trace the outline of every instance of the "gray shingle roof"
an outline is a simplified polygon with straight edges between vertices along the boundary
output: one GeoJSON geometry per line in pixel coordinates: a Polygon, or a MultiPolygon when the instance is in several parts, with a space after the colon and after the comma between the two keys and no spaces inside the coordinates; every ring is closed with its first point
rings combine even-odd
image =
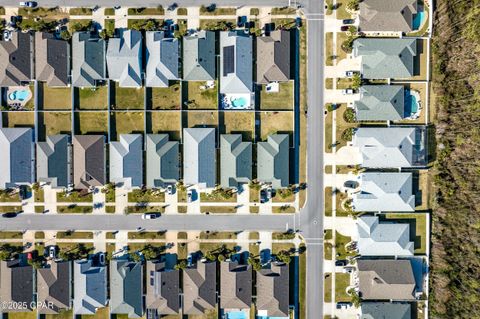
{"type": "Polygon", "coordinates": [[[400,85],[365,85],[360,88],[360,99],[354,102],[354,106],[356,113],[356,119],[360,121],[375,121],[400,120],[404,118],[405,107],[404,100],[404,87],[400,85]]]}
{"type": "Polygon", "coordinates": [[[361,315],[360,319],[411,319],[412,308],[410,303],[400,303],[378,302],[361,302],[361,315]]]}
{"type": "Polygon", "coordinates": [[[221,282],[220,289],[220,308],[225,309],[247,309],[251,307],[252,291],[252,270],[251,265],[242,265],[235,261],[229,262],[221,262],[220,273],[220,278],[221,282]]]}
{"type": "Polygon", "coordinates": [[[414,243],[410,241],[410,225],[407,223],[401,223],[384,221],[380,222],[378,216],[362,216],[357,219],[358,248],[360,254],[364,256],[413,256],[414,250],[414,243]]]}
{"type": "Polygon", "coordinates": [[[393,1],[377,0],[364,0],[359,3],[359,30],[362,31],[395,32],[399,31],[404,32],[411,32],[414,14],[417,13],[417,0],[397,0],[393,1]]]}
{"type": "Polygon", "coordinates": [[[290,43],[290,31],[284,30],[275,30],[270,33],[270,36],[257,37],[257,61],[256,65],[257,69],[257,82],[261,84],[267,84],[271,82],[277,82],[288,81],[290,77],[291,48],[290,43]]]}
{"type": "Polygon", "coordinates": [[[0,189],[14,187],[19,184],[25,184],[32,183],[34,178],[33,162],[34,156],[33,129],[29,128],[0,128],[0,161],[2,168],[0,171],[0,189]]]}
{"type": "Polygon", "coordinates": [[[178,39],[165,37],[165,33],[162,31],[153,31],[149,32],[146,32],[146,48],[147,46],[146,55],[147,62],[146,71],[146,87],[169,87],[169,80],[178,80],[180,76],[179,71],[179,43],[178,39]]]}
{"type": "Polygon", "coordinates": [[[215,128],[185,128],[184,131],[183,163],[184,181],[185,184],[198,184],[200,188],[210,188],[215,186],[216,182],[216,159],[215,136],[215,128]]]}
{"type": "Polygon", "coordinates": [[[120,87],[142,87],[142,35],[140,31],[132,30],[118,29],[119,38],[110,38],[108,44],[106,56],[109,78],[119,82],[120,87]]]}
{"type": "Polygon", "coordinates": [[[143,284],[142,286],[143,278],[142,274],[143,267],[141,262],[133,262],[126,260],[110,260],[110,299],[109,303],[110,309],[110,313],[115,314],[127,314],[129,318],[139,318],[143,316],[143,284]]]}
{"type": "Polygon", "coordinates": [[[257,272],[256,280],[257,282],[257,297],[256,306],[257,312],[262,311],[266,311],[266,315],[269,317],[289,317],[289,265],[282,263],[271,263],[269,268],[264,268],[257,272]]]}
{"type": "Polygon", "coordinates": [[[32,70],[33,62],[33,36],[29,33],[24,33],[20,31],[16,31],[11,33],[11,39],[8,41],[0,40],[0,86],[12,86],[19,85],[23,82],[30,82],[33,78],[32,70]]]}
{"type": "Polygon", "coordinates": [[[415,210],[415,195],[412,194],[412,173],[364,173],[360,175],[360,191],[352,196],[353,201],[352,206],[353,210],[359,212],[378,212],[395,211],[410,212],[415,210]]]}
{"type": "Polygon", "coordinates": [[[172,268],[175,265],[167,261],[147,261],[147,278],[146,309],[154,309],[159,314],[177,314],[180,309],[180,304],[179,271],[172,268]]]}
{"type": "Polygon", "coordinates": [[[417,163],[417,154],[423,147],[417,133],[418,130],[414,127],[362,127],[357,129],[352,140],[353,146],[359,147],[363,159],[362,166],[372,168],[388,168],[411,167],[417,163]]]}
{"type": "Polygon", "coordinates": [[[222,187],[228,188],[232,187],[237,188],[239,183],[249,183],[252,177],[252,142],[242,142],[242,134],[223,134],[220,136],[221,168],[221,183],[222,187]]]}
{"type": "Polygon", "coordinates": [[[68,147],[69,140],[69,136],[64,134],[58,135],[47,136],[46,142],[37,142],[37,180],[40,182],[48,182],[53,188],[60,187],[67,187],[70,182],[70,163],[68,147]]]}
{"type": "Polygon", "coordinates": [[[246,34],[242,31],[222,31],[220,34],[220,93],[224,94],[229,93],[251,93],[253,90],[253,48],[252,50],[253,42],[252,37],[246,34]]]}
{"type": "Polygon", "coordinates": [[[353,53],[354,57],[362,57],[361,62],[361,68],[362,76],[367,79],[407,78],[414,76],[414,58],[417,54],[416,39],[380,38],[359,38],[354,41],[353,46],[353,53]]]}
{"type": "Polygon", "coordinates": [[[93,266],[92,260],[79,260],[74,262],[74,296],[73,309],[75,315],[91,315],[95,314],[97,308],[101,308],[107,306],[107,274],[106,267],[101,267],[93,266]]]}
{"type": "Polygon", "coordinates": [[[206,310],[214,309],[217,303],[216,296],[216,262],[198,262],[195,267],[183,269],[183,291],[184,295],[183,306],[183,313],[189,315],[197,315],[204,314],[206,310]]]}
{"type": "Polygon", "coordinates": [[[72,279],[71,270],[71,262],[67,261],[65,262],[51,262],[47,268],[41,268],[37,270],[37,291],[38,295],[37,299],[40,304],[46,304],[51,303],[54,307],[38,307],[37,311],[42,314],[57,314],[62,310],[70,308],[71,297],[71,283],[72,279]]]}
{"type": "Polygon", "coordinates": [[[106,78],[106,65],[105,61],[106,47],[105,41],[97,36],[92,35],[90,32],[75,32],[72,38],[72,85],[76,87],[92,87],[96,86],[96,82],[106,78]]]}
{"type": "Polygon", "coordinates": [[[77,135],[73,137],[73,149],[74,157],[73,162],[74,166],[73,173],[73,181],[75,189],[87,189],[91,186],[101,186],[105,184],[106,177],[105,170],[105,139],[103,135],[77,135]]]}
{"type": "Polygon", "coordinates": [[[180,162],[179,155],[179,142],[175,141],[169,141],[169,134],[146,134],[146,184],[148,188],[154,188],[163,187],[167,184],[174,184],[178,181],[179,177],[180,162]]]}
{"type": "Polygon", "coordinates": [[[411,300],[415,299],[415,288],[416,284],[412,266],[410,260],[365,260],[359,259],[357,261],[359,284],[359,292],[362,299],[367,300],[411,300]]]}
{"type": "Polygon", "coordinates": [[[215,72],[216,68],[215,57],[215,32],[211,31],[204,31],[202,30],[193,35],[189,36],[183,37],[183,79],[186,81],[199,81],[214,80],[216,76],[215,72]]]}
{"type": "Polygon", "coordinates": [[[68,78],[70,70],[70,49],[68,41],[57,39],[53,34],[44,32],[37,32],[35,35],[35,62],[36,78],[37,80],[46,82],[49,87],[63,87],[68,85],[68,78]]]}
{"type": "Polygon", "coordinates": [[[141,134],[120,134],[119,142],[110,142],[110,160],[109,164],[110,168],[110,181],[116,183],[122,183],[126,188],[141,187],[143,183],[143,143],[141,134]]]}
{"type": "Polygon", "coordinates": [[[11,261],[0,261],[0,302],[2,305],[2,312],[24,312],[31,311],[32,309],[31,305],[34,300],[33,295],[34,288],[33,277],[33,268],[29,265],[23,265],[19,259],[11,261]],[[26,308],[21,304],[26,303],[26,308]],[[19,306],[15,307],[15,302],[19,306]]]}
{"type": "Polygon", "coordinates": [[[267,142],[259,142],[257,145],[257,177],[260,182],[271,183],[274,188],[281,188],[289,186],[289,134],[274,134],[269,136],[267,142]]]}

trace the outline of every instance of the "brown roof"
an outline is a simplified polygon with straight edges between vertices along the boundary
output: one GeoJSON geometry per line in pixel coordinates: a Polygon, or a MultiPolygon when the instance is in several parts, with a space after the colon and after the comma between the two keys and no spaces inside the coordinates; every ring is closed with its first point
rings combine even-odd
{"type": "Polygon", "coordinates": [[[287,81],[290,79],[291,57],[290,32],[286,30],[277,30],[271,32],[270,36],[257,37],[257,82],[263,84],[267,84],[271,82],[278,82],[287,81]]]}
{"type": "Polygon", "coordinates": [[[289,317],[289,266],[284,263],[271,263],[269,268],[264,268],[257,272],[257,298],[256,307],[257,311],[261,310],[266,311],[269,317],[289,317]]]}
{"type": "Polygon", "coordinates": [[[170,314],[178,314],[180,307],[180,300],[179,293],[180,295],[179,282],[179,271],[169,266],[167,261],[147,261],[147,275],[146,308],[156,310],[157,314],[167,315],[170,314]]]}
{"type": "Polygon", "coordinates": [[[36,80],[47,82],[48,86],[55,87],[68,86],[69,61],[69,42],[55,38],[53,34],[44,32],[37,32],[35,35],[35,60],[36,80]]]}
{"type": "Polygon", "coordinates": [[[183,290],[184,296],[183,309],[183,313],[189,315],[204,314],[206,310],[215,308],[217,302],[216,297],[216,262],[206,262],[208,263],[198,262],[194,268],[188,268],[183,271],[183,290]]]}
{"type": "Polygon", "coordinates": [[[74,184],[74,188],[79,189],[87,189],[91,186],[101,186],[105,184],[106,177],[105,176],[105,141],[103,135],[78,135],[73,137],[73,147],[74,157],[73,161],[74,171],[73,176],[74,184]]]}
{"type": "Polygon", "coordinates": [[[24,312],[32,310],[31,305],[33,298],[33,268],[29,265],[22,265],[20,260],[15,260],[11,261],[0,261],[0,304],[21,304],[26,303],[26,307],[16,307],[12,306],[7,309],[2,309],[2,312],[24,312]]]}
{"type": "Polygon", "coordinates": [[[375,31],[379,32],[384,31],[412,32],[412,24],[414,16],[417,12],[417,0],[397,0],[393,1],[377,0],[364,0],[359,3],[359,31],[375,31]]]}
{"type": "Polygon", "coordinates": [[[220,307],[223,309],[247,309],[251,307],[252,291],[252,269],[250,265],[242,265],[237,262],[221,262],[220,307]]]}
{"type": "Polygon", "coordinates": [[[0,86],[10,86],[19,85],[23,82],[27,82],[31,80],[33,76],[32,74],[33,38],[30,33],[25,33],[19,31],[15,32],[12,32],[10,41],[0,41],[0,86]]]}
{"type": "Polygon", "coordinates": [[[37,308],[37,311],[42,314],[58,314],[61,310],[70,308],[71,295],[70,291],[71,275],[71,262],[52,262],[48,268],[42,268],[37,270],[37,290],[38,296],[37,298],[40,304],[47,304],[51,303],[54,307],[41,307],[37,308]]]}

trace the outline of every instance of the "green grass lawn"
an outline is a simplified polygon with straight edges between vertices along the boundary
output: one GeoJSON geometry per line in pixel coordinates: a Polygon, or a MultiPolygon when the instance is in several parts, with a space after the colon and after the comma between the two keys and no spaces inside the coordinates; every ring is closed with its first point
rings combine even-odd
{"type": "Polygon", "coordinates": [[[333,64],[333,58],[332,60],[333,52],[333,33],[331,32],[327,32],[325,35],[325,42],[326,54],[325,58],[326,58],[325,62],[327,66],[332,66],[333,64]]]}
{"type": "Polygon", "coordinates": [[[12,312],[8,313],[8,317],[6,318],[13,319],[36,319],[37,317],[37,312],[35,311],[32,311],[28,312],[12,312]]]}
{"type": "Polygon", "coordinates": [[[116,212],[116,207],[114,206],[105,206],[105,212],[109,214],[112,214],[116,212]]]}
{"type": "Polygon", "coordinates": [[[45,236],[44,232],[35,232],[35,239],[44,239],[45,237],[45,236]]]}
{"type": "Polygon", "coordinates": [[[337,19],[341,19],[341,20],[345,19],[349,19],[352,18],[352,15],[346,11],[346,8],[347,4],[352,0],[337,0],[336,3],[337,3],[336,8],[336,15],[337,19]]]}
{"type": "Polygon", "coordinates": [[[162,6],[160,4],[158,7],[142,8],[129,8],[128,11],[128,15],[147,15],[145,16],[152,15],[164,15],[165,12],[162,6]]]}
{"type": "Polygon", "coordinates": [[[232,239],[236,239],[237,237],[237,235],[233,232],[212,232],[208,233],[204,232],[201,232],[200,235],[200,239],[209,240],[232,239]]]}
{"type": "Polygon", "coordinates": [[[67,196],[66,192],[61,192],[57,193],[57,202],[91,202],[93,201],[93,197],[92,193],[89,193],[85,195],[80,195],[80,192],[74,191],[73,191],[67,196]]]}
{"type": "Polygon", "coordinates": [[[283,213],[294,213],[296,212],[295,207],[288,205],[285,205],[281,206],[273,206],[272,209],[272,213],[278,214],[283,213]]]}
{"type": "Polygon", "coordinates": [[[145,205],[147,206],[129,206],[125,208],[125,214],[141,214],[149,212],[153,212],[162,213],[166,210],[165,209],[163,206],[151,206],[145,205]]]}
{"type": "MultiPolygon", "coordinates": [[[[72,126],[71,125],[71,112],[41,112],[39,114],[40,124],[43,118],[44,132],[45,136],[60,134],[70,134],[72,126]]],[[[42,128],[40,125],[39,130],[40,128],[40,132],[42,128]]]]}
{"type": "Polygon", "coordinates": [[[261,89],[260,98],[260,109],[265,110],[292,110],[294,102],[293,98],[294,96],[294,81],[279,83],[279,92],[266,92],[266,86],[262,85],[261,89]]]}
{"type": "Polygon", "coordinates": [[[111,34],[113,34],[115,30],[115,20],[113,19],[105,19],[104,22],[104,27],[107,32],[111,34]]]}
{"type": "Polygon", "coordinates": [[[91,8],[87,8],[84,7],[80,8],[72,8],[69,10],[69,14],[72,15],[92,15],[92,11],[93,12],[91,8]]]}
{"type": "Polygon", "coordinates": [[[253,141],[255,133],[255,112],[233,111],[223,111],[223,128],[221,128],[221,132],[225,132],[227,134],[242,134],[243,141],[253,141]]]}
{"type": "Polygon", "coordinates": [[[216,213],[236,213],[236,210],[234,206],[201,206],[201,213],[205,213],[207,212],[215,214],[216,213]]]}
{"type": "Polygon", "coordinates": [[[93,211],[93,207],[91,206],[83,206],[72,205],[68,206],[57,206],[57,212],[61,214],[83,214],[92,213],[93,211]]]}
{"type": "Polygon", "coordinates": [[[339,61],[346,58],[347,54],[341,47],[342,43],[348,38],[347,34],[344,32],[338,32],[337,34],[336,47],[337,65],[339,61]]]}
{"type": "Polygon", "coordinates": [[[119,87],[119,83],[115,81],[115,100],[114,104],[116,109],[144,109],[144,87],[136,88],[127,88],[119,87]]]}
{"type": "Polygon", "coordinates": [[[214,88],[206,89],[202,89],[199,87],[205,87],[206,82],[200,81],[194,82],[183,82],[188,88],[188,95],[187,99],[188,103],[187,108],[190,109],[218,109],[217,92],[217,80],[214,88]]]}
{"type": "Polygon", "coordinates": [[[151,190],[144,191],[140,190],[134,190],[128,194],[128,201],[132,203],[143,202],[143,203],[158,202],[164,202],[165,200],[165,193],[163,192],[151,190]]]}
{"type": "Polygon", "coordinates": [[[168,110],[173,110],[180,109],[181,99],[180,81],[172,81],[170,86],[166,88],[151,88],[151,109],[155,110],[159,109],[168,110]]]}
{"type": "Polygon", "coordinates": [[[351,301],[351,297],[347,294],[347,288],[350,284],[350,274],[346,273],[347,274],[341,273],[336,273],[335,276],[335,302],[347,302],[351,301]]]}
{"type": "Polygon", "coordinates": [[[7,112],[9,113],[4,112],[3,115],[3,127],[7,127],[11,128],[18,127],[34,127],[34,112],[22,112],[18,111],[20,112],[7,112]]]}
{"type": "Polygon", "coordinates": [[[231,194],[232,195],[230,198],[221,196],[221,194],[213,193],[207,194],[209,193],[202,193],[201,192],[200,197],[201,202],[237,202],[237,193],[231,194]]]}
{"type": "Polygon", "coordinates": [[[208,7],[204,6],[201,6],[200,9],[200,15],[236,15],[236,9],[234,8],[216,7],[215,10],[211,11],[208,10],[208,7]]]}
{"type": "Polygon", "coordinates": [[[3,190],[0,193],[0,202],[19,202],[20,200],[19,193],[17,192],[10,192],[3,190]]]}
{"type": "Polygon", "coordinates": [[[21,232],[5,231],[1,231],[0,234],[0,239],[17,239],[22,240],[23,238],[23,233],[21,232]]]}
{"type": "Polygon", "coordinates": [[[275,7],[271,9],[271,14],[274,15],[289,15],[294,14],[296,13],[296,9],[291,7],[275,7]]]}
{"type": "Polygon", "coordinates": [[[253,214],[258,214],[260,209],[259,208],[258,206],[250,206],[249,209],[250,213],[253,214]]]}
{"type": "Polygon", "coordinates": [[[42,108],[46,110],[53,109],[70,110],[72,102],[71,97],[71,88],[51,88],[46,85],[42,83],[41,86],[42,86],[43,102],[42,108]]]}
{"type": "Polygon", "coordinates": [[[289,252],[295,249],[295,245],[292,243],[272,243],[272,254],[276,254],[280,252],[281,251],[285,251],[289,252]]]}
{"type": "Polygon", "coordinates": [[[167,237],[166,236],[165,232],[161,231],[157,231],[159,232],[129,232],[128,235],[128,239],[164,239],[167,237]]]}
{"type": "Polygon", "coordinates": [[[188,15],[188,11],[187,8],[178,8],[177,11],[177,15],[188,15]]]}
{"type": "Polygon", "coordinates": [[[295,200],[295,195],[291,189],[287,188],[285,189],[279,189],[274,192],[274,195],[272,199],[273,202],[294,202],[295,200]]]}
{"type": "Polygon", "coordinates": [[[228,248],[226,249],[232,249],[238,244],[234,243],[215,243],[201,242],[199,245],[199,249],[206,255],[207,252],[214,252],[216,251],[224,245],[228,248]]]}
{"type": "Polygon", "coordinates": [[[325,243],[324,246],[324,258],[327,260],[332,260],[333,248],[332,244],[330,243],[325,243]]]}
{"type": "Polygon", "coordinates": [[[75,130],[77,134],[106,134],[108,130],[108,112],[75,112],[75,130]]]}
{"type": "Polygon", "coordinates": [[[234,29],[236,26],[236,20],[234,19],[219,20],[213,19],[200,19],[199,25],[201,30],[227,30],[234,29]]]}
{"type": "Polygon", "coordinates": [[[34,192],[34,201],[37,202],[44,202],[44,189],[40,187],[35,191],[34,192]]]}
{"type": "Polygon", "coordinates": [[[260,136],[261,140],[267,140],[268,135],[279,133],[293,133],[294,128],[293,117],[293,112],[274,112],[269,111],[265,112],[260,112],[260,136]]]}
{"type": "Polygon", "coordinates": [[[45,319],[69,319],[73,318],[73,309],[71,309],[67,311],[67,310],[60,311],[59,314],[52,315],[50,314],[45,315],[45,319]]]}
{"type": "Polygon", "coordinates": [[[57,232],[56,238],[61,239],[93,239],[93,233],[91,232],[57,232]]]}
{"type": "Polygon", "coordinates": [[[99,86],[94,89],[90,88],[78,88],[78,107],[81,109],[107,109],[108,105],[108,86],[99,86]]]}
{"type": "Polygon", "coordinates": [[[112,113],[111,120],[112,130],[115,134],[117,140],[120,134],[126,134],[137,133],[144,134],[144,112],[138,112],[132,111],[126,112],[117,111],[112,113]]]}
{"type": "Polygon", "coordinates": [[[250,187],[249,190],[249,194],[250,202],[253,202],[258,203],[260,199],[260,188],[252,187],[250,187]]]}
{"type": "Polygon", "coordinates": [[[115,15],[115,9],[113,8],[105,8],[104,11],[104,15],[108,16],[115,15]]]}
{"type": "Polygon", "coordinates": [[[35,209],[35,213],[43,213],[45,210],[45,206],[41,205],[36,205],[34,209],[35,209]]]}
{"type": "Polygon", "coordinates": [[[337,259],[346,259],[347,256],[351,256],[355,254],[353,253],[347,252],[345,245],[350,242],[352,241],[351,237],[341,235],[340,233],[336,232],[336,242],[335,244],[337,259]]]}

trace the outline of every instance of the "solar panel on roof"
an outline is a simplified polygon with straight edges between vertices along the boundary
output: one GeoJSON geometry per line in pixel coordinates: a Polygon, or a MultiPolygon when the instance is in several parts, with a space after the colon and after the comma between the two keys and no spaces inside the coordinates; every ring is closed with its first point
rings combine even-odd
{"type": "Polygon", "coordinates": [[[234,72],[234,46],[232,45],[233,46],[228,46],[223,48],[223,76],[227,76],[229,74],[234,72]]]}

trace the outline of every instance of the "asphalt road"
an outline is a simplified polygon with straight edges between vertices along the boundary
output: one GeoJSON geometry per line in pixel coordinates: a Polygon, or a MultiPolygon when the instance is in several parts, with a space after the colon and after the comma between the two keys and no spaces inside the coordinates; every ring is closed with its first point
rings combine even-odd
{"type": "MultiPolygon", "coordinates": [[[[140,7],[156,7],[161,4],[165,9],[172,4],[175,3],[182,7],[208,5],[214,3],[218,6],[235,6],[239,7],[249,5],[257,7],[264,6],[278,7],[287,6],[290,2],[287,0],[259,0],[255,1],[251,0],[213,0],[209,1],[201,0],[200,1],[196,0],[158,0],[154,1],[150,0],[74,0],[36,0],[40,7],[46,7],[64,6],[71,7],[93,7],[97,5],[102,6],[111,6],[109,7],[117,6],[140,7]]],[[[20,0],[1,0],[0,3],[3,6],[18,6],[20,0]]]]}

